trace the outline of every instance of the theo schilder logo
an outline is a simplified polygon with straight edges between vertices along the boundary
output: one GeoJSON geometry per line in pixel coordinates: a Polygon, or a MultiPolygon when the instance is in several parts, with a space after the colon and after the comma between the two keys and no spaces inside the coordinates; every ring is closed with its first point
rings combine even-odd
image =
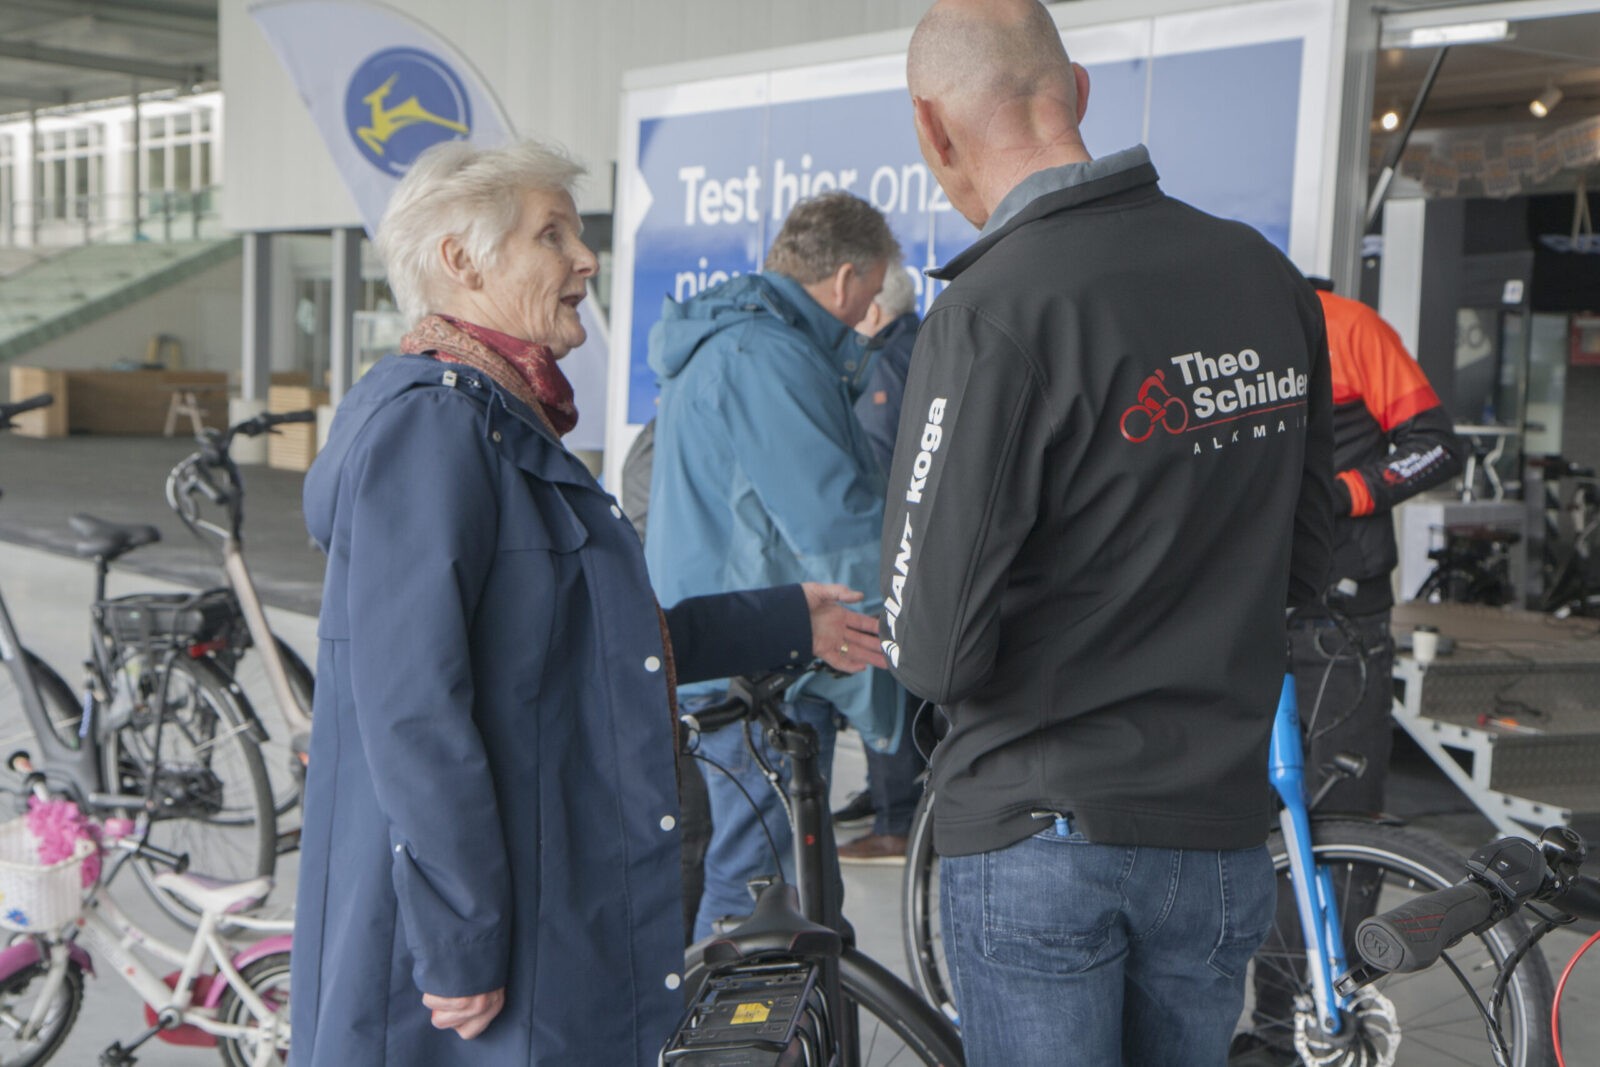
{"type": "Polygon", "coordinates": [[[1169,435],[1204,434],[1210,441],[1196,438],[1192,452],[1217,451],[1241,440],[1242,434],[1256,440],[1303,424],[1303,413],[1291,416],[1285,409],[1304,406],[1307,384],[1307,374],[1291,369],[1280,371],[1263,368],[1261,357],[1254,349],[1244,348],[1212,358],[1197,350],[1170,358],[1175,374],[1159,368],[1142,381],[1136,403],[1124,410],[1119,421],[1120,434],[1131,443],[1143,443],[1162,429],[1169,435]]]}

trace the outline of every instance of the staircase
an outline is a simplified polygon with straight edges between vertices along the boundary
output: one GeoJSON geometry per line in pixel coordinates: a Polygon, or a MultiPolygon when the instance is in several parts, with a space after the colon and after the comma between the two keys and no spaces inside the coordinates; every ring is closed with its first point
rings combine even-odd
{"type": "Polygon", "coordinates": [[[240,241],[236,238],[189,242],[86,245],[61,252],[0,277],[0,363],[10,361],[36,347],[189,278],[240,253],[240,241]]]}
{"type": "Polygon", "coordinates": [[[1545,826],[1560,823],[1574,826],[1591,841],[1600,841],[1600,621],[1589,619],[1558,620],[1544,614],[1470,605],[1408,603],[1395,608],[1393,630],[1402,646],[1395,667],[1394,717],[1502,834],[1535,835],[1545,826]],[[1434,625],[1450,647],[1424,668],[1405,651],[1413,626],[1434,625]]]}

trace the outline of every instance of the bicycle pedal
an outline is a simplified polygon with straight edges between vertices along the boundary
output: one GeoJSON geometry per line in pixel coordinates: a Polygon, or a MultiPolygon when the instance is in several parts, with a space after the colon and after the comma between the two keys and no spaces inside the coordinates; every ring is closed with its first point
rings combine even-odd
{"type": "Polygon", "coordinates": [[[124,1048],[118,1041],[105,1049],[99,1057],[99,1067],[133,1067],[137,1062],[137,1057],[133,1055],[132,1051],[124,1048]]]}

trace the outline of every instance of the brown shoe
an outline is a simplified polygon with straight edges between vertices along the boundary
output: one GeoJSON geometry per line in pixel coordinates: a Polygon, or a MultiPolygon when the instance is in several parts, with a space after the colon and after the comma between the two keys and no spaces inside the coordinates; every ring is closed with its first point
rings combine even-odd
{"type": "Polygon", "coordinates": [[[906,857],[907,837],[895,835],[869,833],[839,846],[838,855],[841,862],[848,863],[887,865],[903,865],[906,857]]]}

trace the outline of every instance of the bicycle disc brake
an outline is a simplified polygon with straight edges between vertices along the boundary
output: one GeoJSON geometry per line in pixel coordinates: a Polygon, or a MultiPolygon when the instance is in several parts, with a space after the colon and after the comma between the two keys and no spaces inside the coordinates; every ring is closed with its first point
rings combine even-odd
{"type": "Polygon", "coordinates": [[[1342,1012],[1343,1028],[1339,1034],[1329,1034],[1318,1024],[1316,1010],[1309,997],[1296,997],[1294,1044],[1302,1062],[1310,1067],[1394,1067],[1400,1044],[1400,1027],[1393,1004],[1381,992],[1368,988],[1361,991],[1342,1012]]]}

